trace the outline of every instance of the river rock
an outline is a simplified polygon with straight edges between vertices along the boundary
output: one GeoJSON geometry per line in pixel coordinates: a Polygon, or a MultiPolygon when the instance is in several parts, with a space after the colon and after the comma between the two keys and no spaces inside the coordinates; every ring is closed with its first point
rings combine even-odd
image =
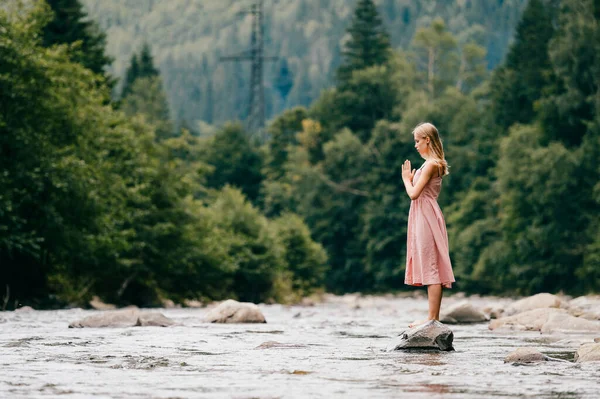
{"type": "Polygon", "coordinates": [[[405,330],[387,346],[386,351],[417,349],[435,349],[445,351],[455,350],[452,345],[453,341],[453,332],[445,325],[435,320],[431,321],[416,327],[405,330]]]}
{"type": "Polygon", "coordinates": [[[29,306],[25,306],[15,309],[16,314],[17,313],[21,313],[30,312],[36,310],[29,306]]]}
{"type": "Polygon", "coordinates": [[[504,360],[505,363],[517,363],[519,364],[534,363],[546,361],[550,361],[570,363],[570,362],[562,359],[554,358],[547,356],[543,354],[537,350],[532,348],[518,348],[517,350],[509,354],[504,360]]]}
{"type": "Polygon", "coordinates": [[[116,309],[116,305],[112,304],[107,304],[100,300],[101,299],[97,296],[93,296],[92,300],[89,301],[89,305],[94,309],[99,310],[111,310],[116,309]]]}
{"type": "Polygon", "coordinates": [[[575,317],[567,313],[552,313],[542,327],[540,331],[543,333],[564,332],[600,332],[600,321],[590,320],[580,317],[575,317]]]}
{"type": "Polygon", "coordinates": [[[483,309],[483,313],[488,315],[489,319],[497,319],[502,317],[504,312],[504,308],[499,306],[488,306],[483,309]]]}
{"type": "Polygon", "coordinates": [[[518,330],[528,330],[539,331],[543,333],[562,332],[571,332],[575,331],[580,332],[591,332],[600,331],[600,322],[587,320],[582,318],[578,318],[571,315],[564,309],[546,308],[540,308],[516,314],[512,316],[506,317],[490,321],[489,330],[501,329],[518,330]]]}
{"type": "Polygon", "coordinates": [[[545,308],[560,308],[563,304],[560,298],[555,295],[547,293],[541,293],[517,301],[508,307],[505,311],[503,316],[511,316],[520,313],[536,309],[545,308]]]}
{"type": "Polygon", "coordinates": [[[600,361],[600,343],[588,343],[582,345],[578,350],[575,355],[575,361],[578,363],[585,362],[600,361]]]}
{"type": "Polygon", "coordinates": [[[205,322],[216,323],[266,323],[266,319],[258,307],[258,306],[252,303],[240,302],[231,299],[223,302],[208,312],[205,317],[205,322]]]}
{"type": "Polygon", "coordinates": [[[282,343],[275,341],[267,341],[254,348],[257,349],[274,349],[272,348],[281,349],[289,349],[306,348],[306,345],[300,344],[286,343],[282,343]]]}
{"type": "Polygon", "coordinates": [[[547,308],[541,308],[519,313],[512,316],[504,317],[491,321],[488,329],[493,330],[500,328],[514,330],[533,330],[540,331],[548,319],[550,313],[565,312],[564,310],[547,308]]]}
{"type": "Polygon", "coordinates": [[[546,361],[548,360],[548,357],[544,355],[540,352],[535,349],[531,348],[518,348],[517,350],[511,353],[504,358],[504,363],[532,363],[546,361]]]}
{"type": "Polygon", "coordinates": [[[462,301],[451,306],[444,312],[440,318],[440,322],[450,324],[473,323],[489,321],[489,317],[487,316],[481,311],[477,309],[470,303],[466,301],[462,301]]]}
{"type": "Polygon", "coordinates": [[[69,324],[69,328],[96,328],[111,327],[115,328],[122,327],[145,326],[159,326],[164,327],[177,324],[172,320],[159,313],[153,312],[149,313],[141,312],[136,308],[130,308],[121,310],[108,312],[103,312],[99,314],[89,316],[79,321],[73,322],[69,324]]]}

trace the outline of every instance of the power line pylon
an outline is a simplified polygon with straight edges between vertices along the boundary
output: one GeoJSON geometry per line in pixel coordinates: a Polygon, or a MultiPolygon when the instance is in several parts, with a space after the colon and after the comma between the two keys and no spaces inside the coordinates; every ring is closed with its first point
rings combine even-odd
{"type": "Polygon", "coordinates": [[[249,133],[262,135],[265,123],[265,111],[264,78],[263,67],[264,61],[275,61],[277,57],[264,56],[264,25],[263,0],[256,0],[249,10],[240,12],[242,14],[252,14],[252,28],[250,49],[236,55],[221,57],[220,61],[251,61],[251,83],[249,95],[248,112],[246,123],[246,127],[249,133]]]}

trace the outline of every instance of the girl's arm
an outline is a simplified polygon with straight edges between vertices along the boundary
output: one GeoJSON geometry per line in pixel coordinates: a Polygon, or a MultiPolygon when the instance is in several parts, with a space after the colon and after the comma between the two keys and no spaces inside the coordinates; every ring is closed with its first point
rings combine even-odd
{"type": "Polygon", "coordinates": [[[409,160],[406,160],[402,166],[402,176],[406,191],[411,200],[415,200],[419,197],[423,190],[425,186],[435,172],[436,166],[430,162],[426,162],[425,165],[417,182],[414,186],[412,181],[415,173],[413,169],[411,173],[411,164],[409,160]]]}

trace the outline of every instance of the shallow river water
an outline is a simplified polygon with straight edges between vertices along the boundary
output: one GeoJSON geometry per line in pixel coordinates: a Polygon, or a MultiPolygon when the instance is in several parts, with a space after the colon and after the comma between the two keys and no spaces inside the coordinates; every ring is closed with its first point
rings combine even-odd
{"type": "MultiPolygon", "coordinates": [[[[518,347],[535,347],[546,355],[571,360],[580,343],[593,341],[593,336],[552,334],[543,336],[538,332],[492,332],[483,324],[453,326],[455,352],[384,352],[386,345],[412,321],[426,315],[427,299],[347,296],[331,298],[324,303],[309,307],[272,305],[260,305],[268,324],[209,324],[201,322],[208,309],[163,309],[157,310],[182,325],[167,328],[147,327],[96,329],[69,329],[67,324],[98,311],[70,310],[20,312],[0,312],[0,398],[331,398],[486,398],[509,397],[538,398],[600,398],[600,363],[573,363],[551,362],[527,366],[504,365],[503,358],[518,347]],[[273,340],[281,345],[258,346],[273,340]]],[[[474,305],[484,307],[489,301],[484,298],[470,300],[474,305]]],[[[444,307],[454,302],[454,298],[444,298],[444,307]]]]}

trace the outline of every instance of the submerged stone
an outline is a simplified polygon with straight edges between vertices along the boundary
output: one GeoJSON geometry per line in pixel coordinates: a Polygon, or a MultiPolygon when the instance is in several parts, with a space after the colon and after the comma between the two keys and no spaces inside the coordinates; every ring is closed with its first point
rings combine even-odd
{"type": "Polygon", "coordinates": [[[491,320],[483,312],[476,308],[471,303],[464,301],[455,304],[448,308],[441,317],[441,322],[451,324],[473,323],[484,322],[491,320]]]}
{"type": "Polygon", "coordinates": [[[443,351],[449,351],[454,350],[452,345],[453,341],[453,333],[448,327],[436,320],[435,319],[416,327],[405,330],[388,345],[386,351],[419,349],[435,349],[443,351]]]}
{"type": "Polygon", "coordinates": [[[204,320],[211,323],[266,323],[266,319],[258,307],[258,306],[252,303],[240,302],[230,299],[220,304],[215,308],[208,312],[204,320]]]}
{"type": "Polygon", "coordinates": [[[111,327],[115,328],[122,327],[147,326],[157,326],[164,327],[177,324],[177,323],[161,314],[156,312],[144,313],[140,312],[138,308],[132,308],[115,311],[108,311],[87,317],[81,320],[69,324],[69,328],[100,328],[111,327]]]}
{"type": "Polygon", "coordinates": [[[600,362],[600,343],[594,342],[596,343],[591,343],[583,344],[578,350],[575,356],[575,362],[579,363],[584,362],[600,362]]]}

